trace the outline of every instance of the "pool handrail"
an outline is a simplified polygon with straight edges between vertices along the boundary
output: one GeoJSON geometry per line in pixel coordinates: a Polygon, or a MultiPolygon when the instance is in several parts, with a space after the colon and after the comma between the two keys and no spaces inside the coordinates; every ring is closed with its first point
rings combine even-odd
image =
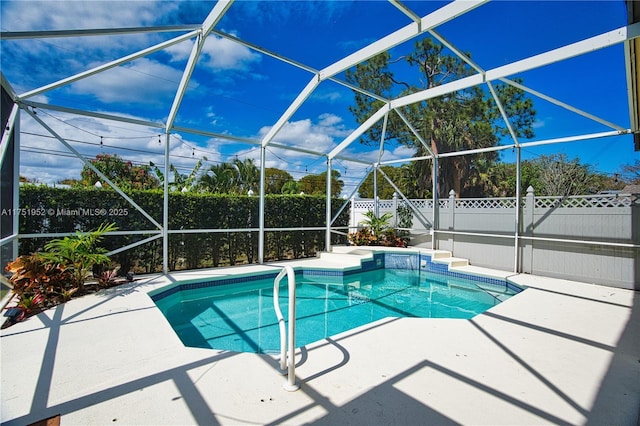
{"type": "Polygon", "coordinates": [[[290,265],[285,265],[274,280],[274,293],[273,298],[274,308],[278,321],[280,333],[280,368],[283,373],[286,368],[288,362],[288,380],[283,384],[283,388],[288,391],[294,391],[299,389],[299,385],[295,381],[295,327],[296,315],[295,311],[296,293],[295,273],[293,269],[290,265]],[[284,319],[279,304],[279,291],[280,281],[286,274],[288,278],[288,320],[289,324],[288,331],[288,346],[287,343],[287,334],[285,331],[284,319]],[[287,345],[288,347],[288,356],[287,353],[287,345]]]}

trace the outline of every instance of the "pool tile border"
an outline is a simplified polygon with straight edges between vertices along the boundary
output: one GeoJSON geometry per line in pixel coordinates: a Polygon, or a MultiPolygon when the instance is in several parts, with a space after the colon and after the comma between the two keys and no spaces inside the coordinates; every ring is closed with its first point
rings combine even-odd
{"type": "MultiPolygon", "coordinates": [[[[447,264],[433,262],[431,255],[419,252],[408,253],[386,252],[372,252],[372,259],[362,259],[360,267],[353,267],[341,269],[313,268],[298,267],[294,268],[296,276],[311,277],[344,277],[358,273],[381,269],[419,269],[447,277],[464,279],[473,281],[481,288],[487,287],[487,290],[502,291],[506,290],[518,293],[524,289],[505,279],[487,277],[450,270],[447,264]],[[410,262],[410,268],[399,268],[395,259],[401,258],[410,262]]],[[[278,275],[279,272],[261,272],[253,274],[246,274],[202,280],[191,280],[174,283],[148,293],[151,299],[156,302],[183,290],[190,290],[252,282],[260,280],[273,279],[278,275]]]]}

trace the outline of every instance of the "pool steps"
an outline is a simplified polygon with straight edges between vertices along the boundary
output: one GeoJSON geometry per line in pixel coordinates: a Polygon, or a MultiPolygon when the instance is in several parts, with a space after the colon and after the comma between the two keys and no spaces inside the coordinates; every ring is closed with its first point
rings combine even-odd
{"type": "MultiPolygon", "coordinates": [[[[333,248],[333,252],[329,253],[324,252],[319,255],[320,259],[329,262],[335,259],[340,265],[344,265],[345,260],[350,259],[344,255],[356,255],[361,256],[364,258],[372,258],[372,250],[377,249],[372,246],[370,250],[361,248],[355,249],[352,247],[334,246],[333,248]]],[[[430,255],[433,263],[445,264],[450,268],[455,268],[469,266],[469,261],[466,259],[453,257],[451,251],[441,250],[418,249],[420,253],[430,255]]],[[[408,249],[400,248],[396,251],[405,251],[408,249]]],[[[390,248],[385,248],[386,252],[390,248]]]]}

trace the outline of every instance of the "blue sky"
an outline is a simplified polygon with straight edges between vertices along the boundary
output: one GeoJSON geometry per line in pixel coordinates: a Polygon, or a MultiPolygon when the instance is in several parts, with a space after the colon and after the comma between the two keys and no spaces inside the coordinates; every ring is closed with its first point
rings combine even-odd
{"type": "MultiPolygon", "coordinates": [[[[313,75],[221,37],[209,36],[176,119],[177,126],[259,140],[277,120],[313,75]]],[[[318,70],[411,22],[408,18],[387,1],[304,1],[236,1],[215,28],[318,70]]],[[[626,25],[626,8],[623,0],[607,1],[493,1],[437,28],[439,33],[461,50],[471,52],[473,59],[486,70],[626,25]]],[[[166,120],[193,41],[188,41],[33,98],[40,102],[161,122],[166,120]]],[[[213,2],[126,1],[1,1],[1,31],[21,31],[201,24],[211,9],[213,2]]],[[[1,70],[19,94],[116,59],[183,33],[170,33],[1,41],[1,70]]],[[[619,45],[521,74],[526,86],[626,128],[629,120],[623,46],[619,45]]],[[[162,162],[163,140],[158,141],[160,130],[43,110],[39,116],[89,158],[99,153],[114,153],[138,163],[162,162]]],[[[328,153],[358,126],[348,108],[355,103],[351,90],[325,80],[275,137],[276,142],[328,153]]],[[[47,183],[78,176],[83,163],[67,155],[63,146],[46,135],[44,129],[23,114],[21,174],[47,183]]],[[[622,165],[640,158],[629,136],[524,149],[523,159],[556,152],[578,158],[602,173],[614,174],[622,165]]],[[[236,158],[260,158],[256,146],[177,131],[171,141],[172,162],[186,172],[204,155],[211,164],[236,158]]],[[[537,116],[534,141],[610,130],[603,126],[533,96],[537,116]]],[[[325,170],[325,158],[271,148],[267,151],[267,166],[285,169],[297,179],[307,174],[325,170]]],[[[349,191],[361,178],[367,166],[341,160],[333,164],[342,174],[349,191]]],[[[378,150],[355,143],[344,154],[363,160],[376,161],[378,150]]],[[[447,2],[408,1],[404,4],[423,17],[447,2]]],[[[384,148],[386,161],[411,157],[411,149],[390,145],[384,148]]],[[[419,84],[420,75],[398,65],[393,70],[406,81],[419,84]]],[[[413,40],[393,48],[391,58],[398,58],[413,49],[413,40]]],[[[501,155],[504,161],[514,161],[510,150],[501,155]]]]}

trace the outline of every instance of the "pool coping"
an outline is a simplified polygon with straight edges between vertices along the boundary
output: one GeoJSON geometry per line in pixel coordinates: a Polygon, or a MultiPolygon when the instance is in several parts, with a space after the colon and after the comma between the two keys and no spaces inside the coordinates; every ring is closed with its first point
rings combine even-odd
{"type": "MultiPolygon", "coordinates": [[[[527,287],[524,291],[471,320],[421,319],[385,319],[304,347],[297,353],[299,392],[285,392],[273,356],[184,348],[146,293],[176,280],[280,269],[279,263],[141,277],[138,281],[71,301],[1,331],[1,422],[21,426],[61,413],[62,424],[383,424],[635,424],[638,419],[640,387],[640,299],[639,292],[502,271],[514,283],[527,287]]],[[[287,263],[318,265],[317,259],[287,263]]]]}

